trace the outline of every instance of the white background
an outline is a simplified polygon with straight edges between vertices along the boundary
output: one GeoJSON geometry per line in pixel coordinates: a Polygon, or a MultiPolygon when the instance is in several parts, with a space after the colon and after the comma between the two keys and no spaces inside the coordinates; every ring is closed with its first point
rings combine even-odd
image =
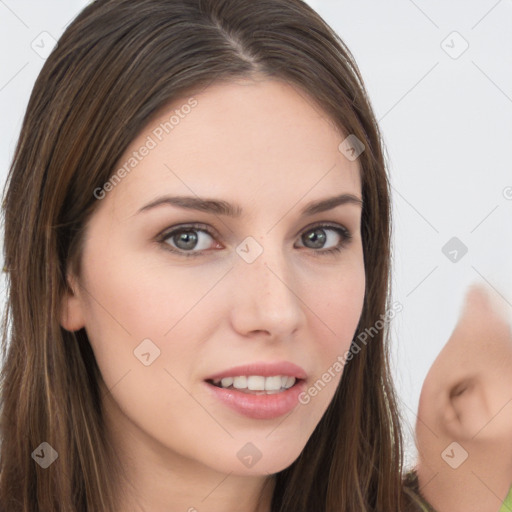
{"type": "MultiPolygon", "coordinates": [[[[412,463],[416,454],[412,438],[421,386],[427,372],[455,325],[464,290],[470,282],[486,282],[512,310],[512,188],[511,156],[512,138],[512,0],[435,1],[415,0],[372,1],[310,0],[309,2],[339,34],[354,55],[362,74],[384,138],[393,193],[394,223],[394,260],[393,295],[403,306],[392,327],[394,373],[406,423],[408,463],[412,463]],[[468,248],[467,254],[452,263],[441,249],[454,235],[468,248]]],[[[44,61],[31,47],[43,31],[58,39],[66,26],[88,2],[77,0],[56,1],[0,0],[0,180],[4,183],[30,92],[44,61]]]]}

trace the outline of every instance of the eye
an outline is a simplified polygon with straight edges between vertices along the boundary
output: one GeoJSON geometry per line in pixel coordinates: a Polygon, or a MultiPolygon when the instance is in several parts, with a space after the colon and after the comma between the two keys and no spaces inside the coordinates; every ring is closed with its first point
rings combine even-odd
{"type": "Polygon", "coordinates": [[[340,226],[321,224],[308,229],[301,237],[301,242],[309,248],[318,249],[324,249],[320,251],[314,251],[320,255],[336,253],[342,250],[352,237],[348,229],[340,226]],[[334,246],[325,248],[325,244],[330,245],[334,243],[334,246]]]}
{"type": "Polygon", "coordinates": [[[186,256],[196,256],[201,252],[207,249],[211,246],[211,241],[208,240],[213,238],[213,234],[208,230],[206,226],[199,224],[192,225],[182,226],[180,228],[165,232],[160,238],[160,241],[171,246],[169,249],[174,252],[178,252],[186,256]]]}
{"type": "MultiPolygon", "coordinates": [[[[166,245],[166,249],[183,256],[188,257],[200,256],[205,251],[212,248],[212,242],[215,235],[206,225],[200,224],[190,224],[168,230],[159,236],[158,241],[166,245]]],[[[300,238],[302,246],[313,250],[316,255],[326,255],[336,253],[342,250],[352,237],[348,229],[338,225],[331,225],[321,224],[309,228],[304,232],[300,238]],[[325,244],[331,245],[334,243],[333,247],[325,248],[325,244]]],[[[216,243],[216,248],[223,248],[220,244],[216,243]]]]}

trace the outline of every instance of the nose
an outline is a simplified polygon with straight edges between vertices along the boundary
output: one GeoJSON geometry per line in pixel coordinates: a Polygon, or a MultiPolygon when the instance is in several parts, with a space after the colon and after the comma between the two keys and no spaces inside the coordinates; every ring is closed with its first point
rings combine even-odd
{"type": "Polygon", "coordinates": [[[302,292],[300,284],[294,276],[293,269],[290,261],[280,248],[273,248],[265,247],[262,254],[250,263],[238,256],[231,277],[234,281],[234,292],[232,298],[231,320],[233,328],[242,335],[249,336],[263,332],[269,339],[283,339],[291,337],[305,322],[304,299],[300,296],[302,292]]]}

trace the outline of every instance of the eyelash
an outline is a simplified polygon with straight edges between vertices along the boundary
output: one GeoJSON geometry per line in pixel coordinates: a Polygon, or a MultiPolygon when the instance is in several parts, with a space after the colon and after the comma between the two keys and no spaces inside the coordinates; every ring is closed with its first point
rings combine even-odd
{"type": "MultiPolygon", "coordinates": [[[[213,238],[217,235],[209,229],[205,224],[193,223],[192,224],[182,225],[171,230],[167,230],[158,237],[157,241],[163,244],[165,249],[177,254],[187,257],[195,257],[200,256],[206,251],[186,251],[177,249],[171,246],[166,241],[173,236],[183,232],[196,231],[203,231],[213,238]]],[[[310,249],[318,255],[322,255],[329,256],[340,252],[351,240],[352,236],[349,230],[341,226],[329,224],[317,224],[307,228],[302,234],[310,232],[318,228],[323,228],[337,232],[342,238],[342,240],[338,246],[329,249],[321,250],[310,249]]]]}

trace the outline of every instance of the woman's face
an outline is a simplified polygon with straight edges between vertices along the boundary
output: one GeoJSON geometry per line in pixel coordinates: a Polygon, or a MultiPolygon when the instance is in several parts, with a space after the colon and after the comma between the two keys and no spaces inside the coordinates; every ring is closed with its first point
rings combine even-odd
{"type": "Polygon", "coordinates": [[[307,96],[281,81],[263,80],[214,85],[194,97],[173,103],[136,138],[118,163],[117,177],[94,194],[100,199],[88,225],[82,256],[82,272],[77,281],[70,276],[76,292],[65,299],[61,321],[66,330],[85,328],[102,375],[103,405],[116,442],[122,443],[133,464],[197,464],[226,473],[261,475],[275,473],[290,465],[298,456],[329,405],[341,376],[339,360],[350,346],[362,309],[365,281],[361,235],[361,179],[358,159],[349,159],[339,148],[344,138],[307,96]],[[289,386],[299,377],[290,389],[267,394],[257,387],[289,386]],[[311,205],[345,194],[345,199],[322,208],[311,205]],[[206,381],[214,377],[226,377],[224,390],[206,381]],[[229,371],[234,367],[257,364],[264,366],[229,371]]]}

